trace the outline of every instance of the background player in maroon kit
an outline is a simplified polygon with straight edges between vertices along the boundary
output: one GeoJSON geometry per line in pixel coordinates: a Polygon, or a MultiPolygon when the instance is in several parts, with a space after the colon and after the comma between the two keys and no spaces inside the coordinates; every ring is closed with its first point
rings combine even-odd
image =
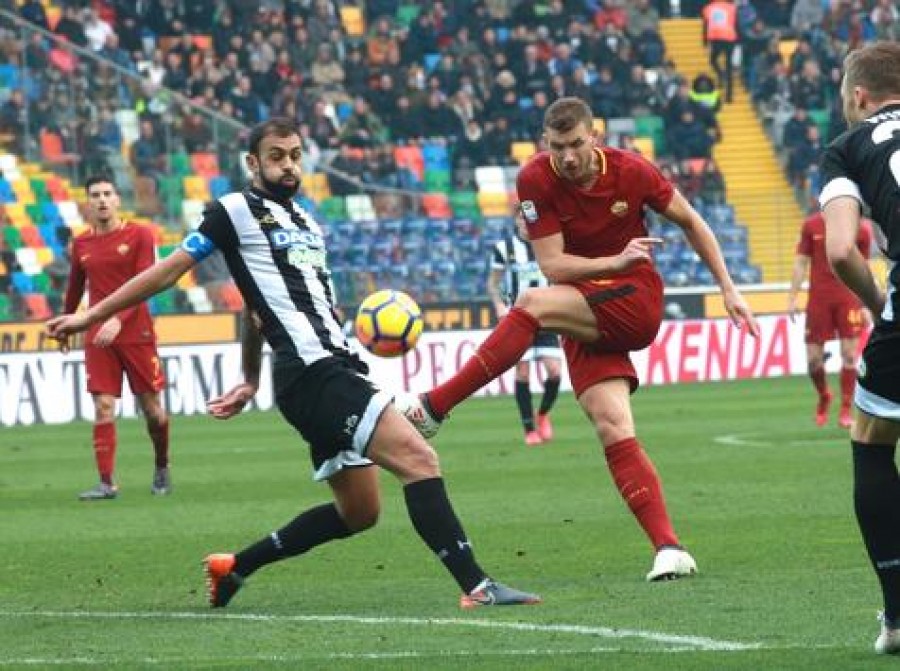
{"type": "MultiPolygon", "coordinates": [[[[797,311],[797,298],[803,281],[809,272],[809,286],[806,310],[805,336],[808,371],[818,395],[815,417],[816,424],[822,426],[827,423],[832,394],[828,387],[824,365],[824,344],[837,336],[840,340],[841,367],[840,378],[841,401],[838,424],[848,429],[852,422],[851,406],[856,377],[856,357],[860,337],[869,321],[861,301],[833,273],[827,260],[825,246],[825,222],[821,213],[816,212],[804,221],[797,247],[789,297],[789,311],[792,317],[797,311]]],[[[872,238],[871,223],[862,220],[855,243],[864,258],[869,258],[872,238]]]]}
{"type": "Polygon", "coordinates": [[[551,286],[526,291],[457,375],[419,398],[408,396],[403,399],[405,415],[424,433],[435,434],[443,417],[456,405],[517,362],[541,328],[561,333],[574,390],[602,443],[610,472],[621,494],[654,546],[656,556],[647,580],[671,579],[696,573],[696,562],[682,547],[672,527],[656,470],[636,438],[629,397],[639,383],[628,353],[650,345],[660,326],[663,308],[662,282],[652,263],[652,246],[662,241],[648,237],[642,210],[649,206],[680,226],[694,249],[710,269],[720,287],[726,309],[733,322],[759,334],[751,312],[729,276],[718,244],[708,225],[652,164],[635,154],[598,146],[592,127],[592,111],[582,100],[564,97],[548,107],[544,121],[546,151],[537,154],[522,168],[517,181],[518,196],[536,257],[551,286]]]}
{"type": "MultiPolygon", "coordinates": [[[[171,485],[168,463],[169,421],[159,398],[165,381],[155,344],[156,337],[146,302],[124,310],[87,331],[85,342],[85,361],[88,391],[92,394],[95,410],[93,444],[100,483],[79,495],[80,500],[99,500],[116,498],[118,491],[113,479],[117,443],[115,422],[116,400],[121,394],[123,372],[128,378],[130,387],[136,396],[145,418],[155,454],[155,468],[151,492],[160,495],[170,493],[171,485]]],[[[87,201],[92,230],[74,239],[71,254],[71,270],[64,303],[64,313],[71,314],[77,310],[87,284],[90,306],[97,303],[155,262],[155,246],[151,231],[146,227],[119,219],[120,198],[115,184],[108,177],[96,176],[86,181],[87,201]]]]}

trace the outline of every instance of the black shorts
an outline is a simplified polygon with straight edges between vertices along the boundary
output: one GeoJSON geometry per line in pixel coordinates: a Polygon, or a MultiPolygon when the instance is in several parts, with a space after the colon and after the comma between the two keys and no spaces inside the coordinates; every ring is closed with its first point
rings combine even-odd
{"type": "Polygon", "coordinates": [[[331,356],[304,367],[287,364],[276,364],[273,373],[276,403],[282,414],[309,444],[315,480],[326,480],[343,468],[369,466],[373,463],[364,456],[382,413],[392,401],[392,395],[377,388],[365,375],[366,367],[358,359],[331,356]]]}
{"type": "Polygon", "coordinates": [[[859,364],[858,381],[854,399],[856,406],[868,414],[881,418],[900,421],[900,328],[896,325],[878,324],[871,333],[859,364]]]}

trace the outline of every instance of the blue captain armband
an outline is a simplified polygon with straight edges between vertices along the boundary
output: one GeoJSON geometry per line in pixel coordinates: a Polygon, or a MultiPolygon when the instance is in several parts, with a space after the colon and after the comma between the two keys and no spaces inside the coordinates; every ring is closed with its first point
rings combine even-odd
{"type": "Polygon", "coordinates": [[[199,262],[204,260],[216,251],[214,243],[207,237],[198,231],[193,231],[184,238],[180,246],[182,250],[188,253],[195,261],[199,262]]]}

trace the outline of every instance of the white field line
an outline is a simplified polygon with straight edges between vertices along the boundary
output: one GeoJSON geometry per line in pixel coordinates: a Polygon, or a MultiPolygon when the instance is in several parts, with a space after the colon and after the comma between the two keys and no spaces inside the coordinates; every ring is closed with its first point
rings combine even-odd
{"type": "Polygon", "coordinates": [[[434,626],[490,629],[542,633],[558,633],[612,639],[634,638],[675,647],[705,651],[741,651],[761,648],[761,644],[721,640],[700,636],[687,636],[642,630],[565,624],[546,624],[455,618],[380,617],[345,615],[274,615],[229,613],[217,614],[194,612],[103,612],[61,611],[0,611],[0,619],[26,619],[33,618],[64,619],[149,620],[147,619],[212,621],[221,620],[269,623],[299,622],[356,624],[361,625],[389,625],[434,626]]]}
{"type": "Polygon", "coordinates": [[[814,445],[824,443],[841,443],[842,439],[833,435],[823,435],[822,437],[803,439],[781,441],[777,441],[758,439],[757,436],[770,435],[772,434],[752,433],[743,433],[739,434],[727,434],[713,437],[713,442],[723,445],[742,447],[774,447],[778,446],[789,447],[799,447],[809,445],[814,445]]]}

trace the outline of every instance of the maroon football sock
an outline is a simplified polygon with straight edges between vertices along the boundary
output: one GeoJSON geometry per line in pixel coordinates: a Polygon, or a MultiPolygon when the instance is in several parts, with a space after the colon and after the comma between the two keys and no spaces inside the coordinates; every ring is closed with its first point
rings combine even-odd
{"type": "Polygon", "coordinates": [[[167,418],[164,422],[156,425],[150,425],[148,422],[148,432],[151,439],[155,457],[155,466],[158,468],[164,468],[168,466],[169,461],[168,457],[169,447],[169,422],[167,418]]]}
{"type": "Polygon", "coordinates": [[[636,438],[627,438],[607,447],[605,451],[608,466],[614,481],[622,497],[657,550],[664,546],[679,546],[679,541],[672,526],[666,506],[659,477],[651,461],[636,438]]]}
{"type": "Polygon", "coordinates": [[[850,368],[842,367],[840,373],[841,403],[842,407],[850,407],[855,389],[856,379],[856,368],[850,368]]]}
{"type": "Polygon", "coordinates": [[[101,482],[112,485],[115,461],[116,445],[117,441],[115,424],[111,422],[103,422],[93,425],[93,445],[96,463],[101,482]]]}
{"type": "Polygon", "coordinates": [[[442,384],[427,393],[428,406],[441,419],[458,404],[517,363],[532,344],[541,324],[524,309],[513,307],[474,354],[454,376],[442,384]]]}
{"type": "Polygon", "coordinates": [[[821,366],[809,371],[809,375],[814,385],[819,396],[823,397],[829,393],[828,385],[826,379],[825,367],[821,366]]]}

